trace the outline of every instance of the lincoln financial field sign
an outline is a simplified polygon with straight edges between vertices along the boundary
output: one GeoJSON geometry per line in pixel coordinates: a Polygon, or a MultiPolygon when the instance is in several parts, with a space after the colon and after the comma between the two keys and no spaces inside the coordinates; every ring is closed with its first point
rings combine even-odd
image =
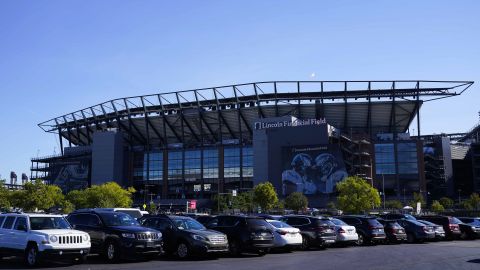
{"type": "Polygon", "coordinates": [[[292,121],[287,120],[283,121],[271,122],[255,122],[254,125],[255,130],[259,130],[273,128],[293,127],[302,126],[310,126],[315,125],[319,126],[322,125],[326,125],[327,123],[325,118],[321,119],[296,119],[292,121]]]}

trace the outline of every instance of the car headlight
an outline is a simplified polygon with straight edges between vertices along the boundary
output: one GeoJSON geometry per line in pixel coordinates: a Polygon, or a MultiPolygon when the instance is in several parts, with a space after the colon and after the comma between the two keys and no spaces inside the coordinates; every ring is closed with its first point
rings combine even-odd
{"type": "Polygon", "coordinates": [[[133,233],[122,233],[122,237],[127,238],[135,238],[135,234],[133,233]]]}
{"type": "Polygon", "coordinates": [[[89,235],[88,234],[84,234],[83,237],[83,241],[88,241],[89,239],[89,235]]]}
{"type": "Polygon", "coordinates": [[[53,243],[57,242],[58,241],[58,237],[54,235],[52,235],[49,237],[49,241],[53,243]]]}
{"type": "Polygon", "coordinates": [[[199,235],[194,234],[192,235],[193,239],[200,241],[206,241],[208,240],[204,237],[199,235]]]}
{"type": "Polygon", "coordinates": [[[160,240],[162,237],[162,233],[160,232],[158,232],[157,235],[160,240]]]}

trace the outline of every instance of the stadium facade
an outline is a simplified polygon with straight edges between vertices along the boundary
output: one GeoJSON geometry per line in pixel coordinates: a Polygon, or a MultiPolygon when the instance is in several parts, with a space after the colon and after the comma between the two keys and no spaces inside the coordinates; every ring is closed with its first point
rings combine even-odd
{"type": "Polygon", "coordinates": [[[467,81],[273,81],[225,86],[115,99],[49,120],[38,125],[45,131],[57,134],[62,150],[60,155],[32,158],[31,179],[40,178],[67,191],[114,180],[124,186],[133,186],[138,190],[137,199],[163,202],[176,199],[211,199],[214,194],[250,190],[256,183],[270,181],[282,196],[297,191],[304,192],[315,206],[321,206],[335,191],[335,184],[349,175],[360,175],[389,196],[401,198],[416,192],[426,192],[425,161],[421,129],[420,107],[426,102],[459,95],[474,83],[467,81]],[[416,126],[415,134],[410,133],[409,126],[416,126]]]}

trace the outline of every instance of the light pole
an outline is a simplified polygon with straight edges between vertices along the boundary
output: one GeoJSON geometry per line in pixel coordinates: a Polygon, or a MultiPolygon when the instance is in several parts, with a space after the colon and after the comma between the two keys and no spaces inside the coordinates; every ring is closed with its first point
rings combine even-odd
{"type": "Polygon", "coordinates": [[[458,197],[459,195],[458,200],[460,206],[461,203],[461,189],[458,189],[458,197]]]}
{"type": "Polygon", "coordinates": [[[382,186],[383,202],[383,208],[385,209],[386,196],[385,193],[384,175],[382,172],[382,186]]]}

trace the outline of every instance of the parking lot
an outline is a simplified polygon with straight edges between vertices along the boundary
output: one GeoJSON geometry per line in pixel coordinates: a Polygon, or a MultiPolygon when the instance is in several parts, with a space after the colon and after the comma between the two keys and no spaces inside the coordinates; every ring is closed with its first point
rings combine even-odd
{"type": "MultiPolygon", "coordinates": [[[[331,248],[324,250],[298,251],[290,253],[274,253],[261,257],[245,255],[237,258],[227,257],[181,261],[171,258],[160,258],[156,260],[135,262],[125,262],[117,264],[106,264],[98,256],[90,256],[86,264],[73,266],[57,264],[46,264],[44,269],[148,269],[180,269],[184,270],[193,269],[207,269],[211,270],[220,269],[227,269],[231,270],[240,269],[333,269],[337,270],[346,269],[407,269],[411,270],[418,269],[424,270],[433,269],[480,269],[480,240],[474,241],[450,241],[419,244],[383,245],[364,247],[331,248]]],[[[5,258],[0,265],[0,269],[25,269],[21,260],[17,258],[5,258]]]]}

